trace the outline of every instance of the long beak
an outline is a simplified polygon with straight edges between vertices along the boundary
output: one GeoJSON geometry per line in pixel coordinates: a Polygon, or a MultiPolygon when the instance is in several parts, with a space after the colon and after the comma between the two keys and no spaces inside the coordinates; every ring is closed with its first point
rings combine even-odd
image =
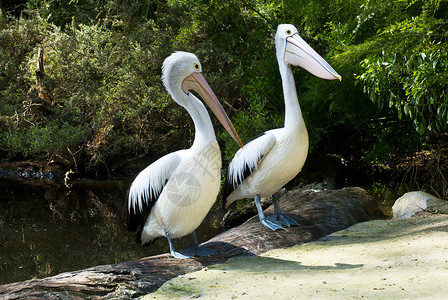
{"type": "Polygon", "coordinates": [[[231,204],[237,200],[238,199],[233,199],[235,200],[228,200],[225,202],[224,209],[227,209],[231,204]]]}
{"type": "Polygon", "coordinates": [[[182,86],[183,91],[188,94],[188,90],[193,90],[197,92],[203,99],[207,104],[223,126],[235,141],[239,144],[242,149],[244,146],[239,137],[239,136],[234,127],[216,96],[201,73],[197,72],[194,72],[190,75],[184,79],[182,86]]]}
{"type": "Polygon", "coordinates": [[[305,69],[314,75],[321,78],[331,80],[337,79],[342,80],[342,77],[312,48],[296,33],[286,39],[287,43],[285,53],[285,64],[290,65],[299,66],[305,69]]]}

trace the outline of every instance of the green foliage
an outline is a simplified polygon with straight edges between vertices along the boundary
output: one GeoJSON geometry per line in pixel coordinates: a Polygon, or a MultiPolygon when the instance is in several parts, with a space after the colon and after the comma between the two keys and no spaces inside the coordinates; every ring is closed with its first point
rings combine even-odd
{"type": "Polygon", "coordinates": [[[370,150],[364,155],[363,160],[369,163],[371,162],[380,163],[387,162],[396,157],[404,156],[417,149],[421,141],[419,134],[414,130],[413,130],[411,122],[406,122],[390,121],[386,119],[382,120],[381,119],[373,126],[374,130],[372,136],[375,140],[370,150]]]}
{"type": "Polygon", "coordinates": [[[448,80],[446,72],[448,65],[448,53],[446,49],[446,32],[448,28],[446,18],[446,4],[440,7],[438,1],[414,1],[408,5],[419,6],[418,13],[413,17],[387,26],[380,31],[376,43],[382,45],[382,52],[369,54],[361,63],[363,71],[357,78],[372,101],[380,108],[388,106],[390,110],[395,110],[400,120],[405,116],[412,120],[415,128],[420,134],[428,134],[433,131],[443,132],[448,129],[448,101],[445,92],[448,87],[448,80]],[[436,18],[442,13],[443,19],[436,18]]]}
{"type": "MultiPolygon", "coordinates": [[[[11,158],[59,158],[68,166],[83,169],[96,168],[101,164],[109,165],[118,158],[153,152],[161,153],[188,146],[192,136],[192,124],[184,111],[174,104],[163,89],[160,79],[160,68],[164,58],[175,50],[191,51],[197,55],[203,64],[205,76],[228,112],[244,142],[268,129],[282,126],[284,111],[282,88],[275,55],[274,34],[278,23],[293,23],[299,30],[300,35],[342,75],[343,82],[330,82],[317,78],[298,68],[294,70],[299,99],[310,136],[311,152],[334,153],[368,162],[386,160],[424,147],[426,138],[435,132],[445,132],[448,125],[448,105],[446,96],[448,60],[446,42],[448,2],[444,1],[398,0],[311,1],[209,0],[192,1],[176,0],[121,1],[101,0],[28,0],[15,3],[3,2],[0,6],[0,152],[11,158]],[[43,49],[45,72],[43,89],[53,102],[41,100],[35,73],[39,46],[43,49]]],[[[225,159],[229,161],[238,147],[214,120],[225,159]]]]}
{"type": "Polygon", "coordinates": [[[53,124],[41,127],[35,126],[26,129],[20,128],[18,124],[14,124],[7,129],[2,136],[4,149],[12,156],[28,159],[29,158],[34,158],[41,159],[48,155],[56,153],[60,153],[67,150],[75,152],[77,145],[83,142],[84,135],[89,129],[85,127],[72,127],[69,123],[65,123],[60,126],[53,124]]]}
{"type": "Polygon", "coordinates": [[[151,21],[145,22],[131,35],[125,36],[110,23],[90,24],[76,24],[75,20],[63,30],[38,15],[32,17],[3,22],[0,35],[4,57],[10,57],[10,60],[1,60],[0,92],[2,96],[0,126],[4,129],[0,134],[0,149],[15,158],[43,158],[43,153],[49,158],[55,155],[71,167],[79,167],[72,158],[74,151],[85,161],[83,168],[95,167],[99,164],[108,163],[118,155],[157,150],[162,152],[174,147],[165,136],[183,136],[188,129],[184,125],[185,118],[176,118],[178,108],[172,105],[171,101],[162,88],[160,80],[160,69],[166,50],[155,47],[166,45],[165,39],[171,34],[168,30],[163,31],[151,21]],[[39,98],[36,78],[37,54],[38,47],[43,49],[45,70],[44,91],[55,102],[50,104],[39,98]],[[58,138],[57,143],[51,138],[58,138]]]}
{"type": "MultiPolygon", "coordinates": [[[[237,129],[238,127],[238,132],[244,144],[248,143],[253,138],[270,129],[283,126],[283,116],[281,115],[271,113],[265,109],[266,104],[264,99],[253,99],[250,106],[245,111],[240,111],[232,118],[232,122],[237,129]]],[[[218,137],[225,142],[224,160],[230,162],[235,152],[239,149],[239,145],[235,143],[231,137],[224,131],[218,137]]]]}

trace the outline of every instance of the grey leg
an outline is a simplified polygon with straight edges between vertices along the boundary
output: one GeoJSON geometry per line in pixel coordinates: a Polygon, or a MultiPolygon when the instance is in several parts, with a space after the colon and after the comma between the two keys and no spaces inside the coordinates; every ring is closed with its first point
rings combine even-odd
{"type": "Polygon", "coordinates": [[[260,220],[262,224],[272,230],[274,230],[283,229],[283,228],[280,223],[266,219],[265,215],[264,215],[262,207],[260,201],[261,198],[259,194],[255,195],[254,199],[257,209],[259,217],[260,220]]]}
{"type": "Polygon", "coordinates": [[[295,220],[281,213],[281,209],[280,207],[279,200],[275,200],[277,201],[274,201],[274,214],[271,215],[266,218],[271,221],[280,223],[281,224],[289,227],[290,226],[297,226],[298,224],[295,220]]]}
{"type": "Polygon", "coordinates": [[[199,246],[197,240],[197,239],[196,235],[194,230],[190,235],[191,242],[191,246],[188,247],[182,250],[181,253],[192,257],[195,256],[209,256],[217,254],[215,252],[204,247],[199,246]]]}
{"type": "Polygon", "coordinates": [[[192,258],[192,256],[185,255],[181,253],[176,251],[174,247],[168,232],[164,226],[164,229],[165,235],[168,241],[171,255],[176,258],[179,259],[183,259],[192,258]]]}

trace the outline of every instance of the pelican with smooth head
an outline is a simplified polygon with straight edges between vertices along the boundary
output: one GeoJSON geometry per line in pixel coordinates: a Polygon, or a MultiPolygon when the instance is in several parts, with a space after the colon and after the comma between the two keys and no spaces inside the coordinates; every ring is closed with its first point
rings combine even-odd
{"type": "Polygon", "coordinates": [[[285,114],[284,127],[267,131],[251,141],[237,152],[229,165],[225,180],[223,191],[223,205],[227,207],[236,200],[244,198],[254,198],[261,223],[272,230],[283,229],[283,226],[297,225],[296,221],[281,213],[279,202],[274,200],[274,214],[265,218],[260,201],[261,197],[269,197],[278,191],[301,171],[307,156],[309,140],[308,135],[297,96],[291,65],[301,67],[318,77],[329,80],[337,79],[341,80],[341,76],[315,51],[300,37],[296,28],[292,25],[283,24],[278,26],[277,32],[275,36],[277,58],[282,82],[285,106],[285,114]]]}
{"type": "Polygon", "coordinates": [[[238,144],[243,146],[232,124],[212,90],[201,73],[202,67],[197,57],[193,54],[185,52],[176,52],[165,59],[162,69],[162,78],[164,86],[173,99],[181,106],[185,108],[193,120],[195,129],[195,137],[191,148],[170,153],[157,160],[139,173],[131,185],[126,209],[128,230],[136,233],[136,241],[144,245],[150,243],[158,237],[165,236],[168,241],[171,255],[181,259],[196,256],[208,256],[215,253],[210,250],[199,246],[194,231],[201,223],[215,201],[219,192],[221,171],[221,153],[215,135],[212,123],[206,108],[198,98],[189,91],[194,90],[205,101],[221,123],[238,144]],[[177,252],[170,238],[177,238],[190,234],[192,245],[184,250],[177,252]]]}

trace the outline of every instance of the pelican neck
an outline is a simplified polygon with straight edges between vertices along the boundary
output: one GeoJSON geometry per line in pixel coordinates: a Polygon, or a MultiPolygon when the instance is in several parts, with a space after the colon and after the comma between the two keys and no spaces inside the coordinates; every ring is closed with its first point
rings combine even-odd
{"type": "Polygon", "coordinates": [[[184,106],[187,111],[192,119],[194,124],[195,130],[195,136],[194,141],[192,147],[199,147],[210,144],[212,142],[216,142],[216,139],[214,130],[213,125],[207,110],[202,102],[192,94],[190,92],[186,97],[185,105],[184,106]]]}
{"type": "Polygon", "coordinates": [[[285,107],[285,117],[284,124],[285,128],[296,128],[303,125],[304,127],[304,123],[301,110],[298,99],[296,89],[293,73],[291,68],[287,66],[284,62],[279,59],[279,67],[282,81],[282,85],[284,97],[285,107]]]}

